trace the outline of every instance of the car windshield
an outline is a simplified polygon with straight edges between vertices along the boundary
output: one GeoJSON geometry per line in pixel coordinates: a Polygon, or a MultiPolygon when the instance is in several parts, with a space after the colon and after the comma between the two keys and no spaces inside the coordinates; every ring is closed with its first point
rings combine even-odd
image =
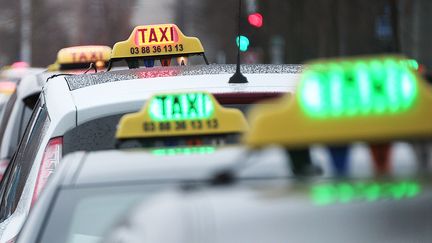
{"type": "Polygon", "coordinates": [[[111,235],[109,242],[147,242],[139,240],[145,239],[149,242],[203,242],[226,243],[249,242],[253,243],[272,242],[286,242],[305,243],[318,242],[325,243],[344,242],[357,243],[368,242],[372,243],[395,242],[426,242],[432,237],[431,226],[432,213],[430,206],[431,195],[429,178],[423,182],[414,180],[376,181],[350,181],[328,182],[322,181],[318,183],[309,181],[268,186],[264,183],[259,187],[234,186],[230,188],[190,191],[180,195],[173,193],[163,193],[144,203],[120,226],[111,235]],[[171,232],[171,234],[152,234],[147,232],[171,232]],[[172,239],[178,235],[178,240],[172,239]]]}
{"type": "Polygon", "coordinates": [[[144,199],[149,197],[162,188],[159,186],[127,185],[129,186],[118,186],[70,188],[65,188],[60,191],[51,210],[45,227],[41,232],[42,236],[39,242],[48,243],[57,243],[61,242],[68,243],[99,243],[101,239],[116,222],[120,218],[125,214],[130,207],[144,199]]]}

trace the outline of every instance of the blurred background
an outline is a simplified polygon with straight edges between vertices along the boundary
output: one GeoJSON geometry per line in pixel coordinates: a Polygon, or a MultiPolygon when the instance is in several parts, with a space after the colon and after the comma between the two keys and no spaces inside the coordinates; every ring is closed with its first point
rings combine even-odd
{"type": "MultiPolygon", "coordinates": [[[[249,41],[249,47],[242,53],[245,63],[301,63],[312,58],[378,53],[386,53],[401,52],[408,56],[416,59],[427,68],[432,68],[432,29],[432,0],[243,0],[242,33],[249,41]],[[258,12],[262,17],[262,26],[259,21],[250,23],[248,17],[258,12]]],[[[143,24],[176,23],[186,35],[199,37],[203,43],[210,62],[225,63],[234,63],[236,51],[235,39],[237,32],[237,0],[71,0],[0,0],[0,66],[21,60],[29,62],[35,66],[45,66],[54,62],[57,51],[61,48],[74,45],[103,44],[112,46],[115,42],[126,39],[135,25],[143,24]]]]}

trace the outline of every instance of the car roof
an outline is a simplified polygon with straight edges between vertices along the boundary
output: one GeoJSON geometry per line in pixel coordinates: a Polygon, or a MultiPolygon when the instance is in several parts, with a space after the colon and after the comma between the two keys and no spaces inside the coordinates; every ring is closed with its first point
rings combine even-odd
{"type": "Polygon", "coordinates": [[[47,72],[42,72],[41,70],[41,73],[36,73],[27,75],[23,78],[20,81],[18,86],[17,87],[17,95],[19,99],[21,99],[34,94],[41,91],[45,83],[47,78],[53,75],[55,73],[47,72]]]}
{"type": "MultiPolygon", "coordinates": [[[[113,71],[87,75],[78,75],[66,77],[67,82],[71,90],[74,90],[98,84],[128,80],[147,78],[169,77],[176,76],[191,76],[224,74],[231,75],[235,72],[236,65],[226,64],[213,64],[211,65],[179,66],[165,67],[144,68],[125,70],[113,71]]],[[[242,65],[241,70],[243,74],[262,74],[289,73],[296,74],[303,71],[303,65],[271,64],[256,64],[254,65],[242,65]]],[[[227,82],[229,80],[222,80],[227,82]]]]}
{"type": "MultiPolygon", "coordinates": [[[[157,92],[207,91],[213,93],[237,93],[241,92],[248,93],[257,92],[262,93],[268,92],[272,93],[277,92],[283,93],[288,92],[294,92],[301,67],[297,65],[249,65],[245,67],[246,75],[249,80],[249,84],[228,84],[234,65],[211,65],[205,66],[157,68],[126,70],[113,71],[104,73],[55,77],[48,82],[45,88],[46,92],[59,99],[51,99],[47,96],[47,104],[52,103],[52,109],[57,109],[54,115],[63,113],[62,102],[72,102],[63,106],[75,107],[77,111],[75,124],[79,125],[96,118],[137,111],[143,106],[143,102],[157,92]],[[172,70],[181,74],[170,75],[172,70]]],[[[52,113],[49,108],[50,118],[52,113]]]]}
{"type": "MultiPolygon", "coordinates": [[[[63,177],[72,179],[63,180],[64,185],[73,185],[73,186],[94,184],[98,185],[106,183],[110,184],[143,181],[186,181],[209,180],[217,173],[233,166],[242,161],[246,160],[246,147],[239,145],[217,147],[213,153],[205,154],[157,155],[151,153],[151,150],[140,149],[124,150],[113,150],[93,152],[78,152],[69,154],[62,160],[62,164],[70,168],[61,168],[61,170],[67,170],[67,174],[63,177]]],[[[283,153],[275,152],[273,148],[262,153],[266,156],[265,164],[261,165],[256,165],[243,171],[240,176],[285,176],[289,173],[286,167],[285,158],[283,153]]]]}

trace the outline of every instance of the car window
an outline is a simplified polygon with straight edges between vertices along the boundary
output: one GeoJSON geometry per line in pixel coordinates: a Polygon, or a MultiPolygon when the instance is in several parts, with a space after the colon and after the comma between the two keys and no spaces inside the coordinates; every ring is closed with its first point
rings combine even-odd
{"type": "Polygon", "coordinates": [[[65,133],[63,139],[63,155],[76,151],[92,151],[112,149],[115,147],[115,134],[117,125],[120,119],[124,114],[118,114],[89,121],[78,126],[65,133]]]}
{"type": "Polygon", "coordinates": [[[4,111],[0,124],[0,148],[2,144],[4,138],[3,137],[11,114],[15,103],[17,99],[17,95],[16,92],[14,92],[9,99],[4,109],[4,111]]]}
{"type": "Polygon", "coordinates": [[[16,120],[14,124],[12,124],[13,126],[13,132],[11,137],[10,138],[10,145],[8,149],[7,159],[8,158],[10,158],[15,151],[22,136],[23,136],[24,132],[37,101],[40,93],[39,93],[32,95],[25,98],[21,101],[22,100],[18,101],[21,103],[18,105],[18,115],[16,120]]]}
{"type": "Polygon", "coordinates": [[[46,108],[44,107],[37,106],[32,115],[29,123],[25,130],[24,134],[16,153],[11,162],[11,167],[7,172],[11,174],[6,176],[8,179],[2,183],[2,190],[4,193],[1,200],[0,213],[1,219],[3,220],[13,213],[17,205],[23,191],[28,175],[33,164],[33,161],[40,146],[43,137],[50,122],[46,108]]]}

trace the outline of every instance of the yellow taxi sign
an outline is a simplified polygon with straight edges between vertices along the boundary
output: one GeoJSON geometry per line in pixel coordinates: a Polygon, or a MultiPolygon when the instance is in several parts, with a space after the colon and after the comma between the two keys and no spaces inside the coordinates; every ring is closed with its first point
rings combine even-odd
{"type": "Polygon", "coordinates": [[[59,51],[57,55],[57,59],[56,63],[61,65],[68,64],[91,63],[95,63],[99,61],[108,62],[110,58],[111,54],[111,48],[107,46],[97,45],[90,45],[86,46],[79,46],[64,48],[59,51]]]}
{"type": "Polygon", "coordinates": [[[177,93],[157,94],[148,100],[140,112],[124,115],[121,119],[117,129],[116,138],[120,139],[141,138],[168,137],[181,136],[206,135],[236,133],[242,133],[246,131],[248,127],[245,117],[240,110],[222,107],[216,100],[213,95],[206,92],[192,92],[188,93],[177,93]]]}
{"type": "Polygon", "coordinates": [[[113,48],[111,59],[121,59],[139,57],[170,56],[175,56],[198,55],[204,53],[204,49],[199,39],[194,37],[186,37],[175,24],[162,24],[160,25],[144,25],[135,27],[130,36],[127,40],[116,43],[113,48]]]}
{"type": "Polygon", "coordinates": [[[5,81],[1,81],[0,84],[0,94],[4,94],[9,95],[15,92],[16,88],[16,84],[15,82],[5,81]]]}
{"type": "Polygon", "coordinates": [[[432,90],[409,65],[406,65],[405,58],[396,56],[381,56],[377,57],[369,57],[327,60],[311,62],[302,75],[296,94],[283,106],[279,104],[271,108],[259,108],[259,115],[255,111],[253,118],[250,122],[251,128],[244,138],[245,142],[252,146],[262,146],[270,144],[279,144],[289,147],[301,147],[319,143],[329,144],[346,143],[354,141],[379,142],[397,139],[431,137],[432,133],[432,90]]]}
{"type": "Polygon", "coordinates": [[[51,72],[60,70],[60,63],[59,65],[56,61],[56,63],[51,64],[47,66],[47,71],[51,72]]]}

